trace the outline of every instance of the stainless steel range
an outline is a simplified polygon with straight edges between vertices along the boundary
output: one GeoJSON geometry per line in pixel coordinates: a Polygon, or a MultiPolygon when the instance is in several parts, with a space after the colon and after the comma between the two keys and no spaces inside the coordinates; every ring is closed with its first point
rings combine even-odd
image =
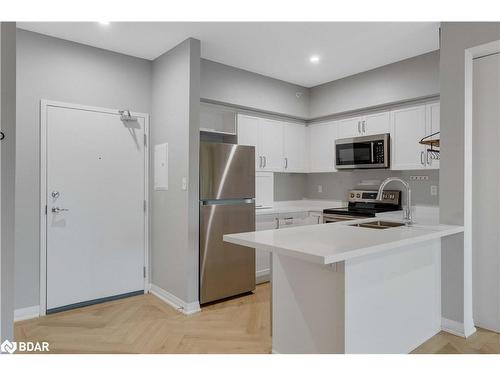
{"type": "Polygon", "coordinates": [[[376,199],[378,191],[366,190],[350,190],[348,197],[348,207],[327,209],[323,210],[323,223],[329,223],[364,218],[375,217],[376,213],[401,210],[401,191],[397,190],[385,190],[380,201],[376,199]]]}

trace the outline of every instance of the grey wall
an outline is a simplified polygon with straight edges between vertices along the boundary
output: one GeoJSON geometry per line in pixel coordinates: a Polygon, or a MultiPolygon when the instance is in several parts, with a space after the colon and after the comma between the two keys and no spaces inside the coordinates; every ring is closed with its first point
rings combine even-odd
{"type": "Polygon", "coordinates": [[[303,87],[233,67],[208,60],[202,59],[201,64],[201,99],[224,104],[234,105],[240,107],[305,119],[309,117],[309,90],[303,87]],[[301,97],[296,97],[299,92],[301,97]]]}
{"type": "Polygon", "coordinates": [[[199,123],[200,41],[192,39],[188,39],[153,61],[153,80],[151,138],[151,146],[165,142],[169,144],[169,191],[153,191],[151,206],[152,227],[151,240],[152,283],[167,291],[186,302],[198,302],[198,207],[199,123]],[[182,178],[188,178],[188,190],[182,190],[182,178]]]}
{"type": "MultiPolygon", "coordinates": [[[[419,205],[428,205],[437,206],[439,203],[439,195],[433,197],[430,193],[431,184],[439,186],[439,170],[421,171],[392,171],[388,170],[366,171],[358,170],[356,171],[348,171],[329,173],[293,174],[275,173],[275,192],[274,196],[276,201],[281,201],[306,198],[311,199],[321,199],[346,201],[349,190],[358,187],[359,183],[364,180],[377,180],[381,182],[384,179],[391,176],[397,176],[409,181],[410,175],[428,176],[430,180],[424,181],[410,181],[412,192],[412,204],[419,205]],[[318,193],[318,185],[322,185],[322,193],[318,193]]],[[[391,183],[388,188],[394,188],[400,190],[404,189],[396,183],[391,183]]],[[[362,189],[375,189],[379,186],[363,186],[362,189]]],[[[403,193],[403,203],[406,199],[403,193]]]]}
{"type": "Polygon", "coordinates": [[[0,23],[0,84],[1,88],[0,99],[0,112],[1,130],[5,135],[5,139],[1,141],[1,189],[1,198],[0,236],[1,240],[0,247],[0,342],[6,339],[13,340],[14,294],[14,239],[15,209],[14,205],[15,197],[15,180],[16,106],[16,27],[15,23],[0,23]]]}
{"type": "MultiPolygon", "coordinates": [[[[464,195],[464,159],[463,155],[464,145],[464,91],[465,87],[464,78],[464,49],[500,39],[500,23],[476,23],[472,22],[460,23],[450,23],[446,22],[441,24],[441,47],[440,70],[441,116],[440,120],[441,132],[441,152],[440,173],[441,190],[447,192],[440,198],[440,217],[442,223],[463,225],[464,209],[463,205],[464,195]]],[[[463,300],[464,292],[463,235],[457,235],[442,240],[442,315],[446,318],[462,322],[464,317],[464,305],[463,300]]]]}
{"type": "Polygon", "coordinates": [[[439,95],[439,50],[401,61],[372,70],[320,85],[310,89],[310,112],[308,116],[312,119],[367,108],[432,96],[439,95]]]}
{"type": "Polygon", "coordinates": [[[150,113],[151,99],[151,63],[152,62],[17,29],[17,150],[16,201],[16,234],[15,299],[16,308],[39,305],[39,176],[40,172],[39,147],[39,116],[40,100],[45,99],[111,108],[128,108],[135,111],[150,113]]]}

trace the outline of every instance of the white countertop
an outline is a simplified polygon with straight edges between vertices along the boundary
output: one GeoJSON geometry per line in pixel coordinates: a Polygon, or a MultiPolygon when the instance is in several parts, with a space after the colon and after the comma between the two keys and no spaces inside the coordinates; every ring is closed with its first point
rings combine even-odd
{"type": "Polygon", "coordinates": [[[339,208],[347,206],[347,202],[338,201],[334,200],[316,200],[302,199],[304,200],[284,201],[280,201],[274,202],[273,207],[265,208],[256,208],[256,215],[275,214],[285,213],[304,212],[309,212],[314,211],[321,212],[325,209],[330,208],[339,208]]]}
{"type": "MultiPolygon", "coordinates": [[[[413,226],[404,226],[387,229],[374,229],[350,226],[352,224],[372,221],[377,219],[369,218],[334,223],[310,225],[273,230],[224,235],[225,241],[245,246],[266,250],[320,264],[329,264],[372,254],[380,253],[391,249],[439,238],[463,232],[463,226],[442,225],[434,223],[428,224],[418,220],[413,226]]],[[[401,212],[381,215],[386,221],[397,221],[401,216],[401,212]],[[391,214],[396,220],[388,219],[391,214]]]]}

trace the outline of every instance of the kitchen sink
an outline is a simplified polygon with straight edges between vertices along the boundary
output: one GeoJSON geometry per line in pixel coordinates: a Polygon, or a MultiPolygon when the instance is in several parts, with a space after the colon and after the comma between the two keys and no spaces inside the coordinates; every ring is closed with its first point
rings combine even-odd
{"type": "Polygon", "coordinates": [[[390,228],[403,226],[405,225],[404,223],[387,221],[375,220],[377,221],[373,221],[362,223],[354,224],[350,224],[350,226],[354,226],[359,227],[377,229],[388,229],[390,228]]]}

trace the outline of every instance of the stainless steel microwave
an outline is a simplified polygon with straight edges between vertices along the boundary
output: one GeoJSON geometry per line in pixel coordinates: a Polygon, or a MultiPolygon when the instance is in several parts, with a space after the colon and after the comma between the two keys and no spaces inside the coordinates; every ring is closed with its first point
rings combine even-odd
{"type": "Polygon", "coordinates": [[[335,153],[336,159],[335,163],[337,169],[381,169],[390,167],[390,136],[387,132],[386,134],[340,139],[335,141],[335,153]]]}

